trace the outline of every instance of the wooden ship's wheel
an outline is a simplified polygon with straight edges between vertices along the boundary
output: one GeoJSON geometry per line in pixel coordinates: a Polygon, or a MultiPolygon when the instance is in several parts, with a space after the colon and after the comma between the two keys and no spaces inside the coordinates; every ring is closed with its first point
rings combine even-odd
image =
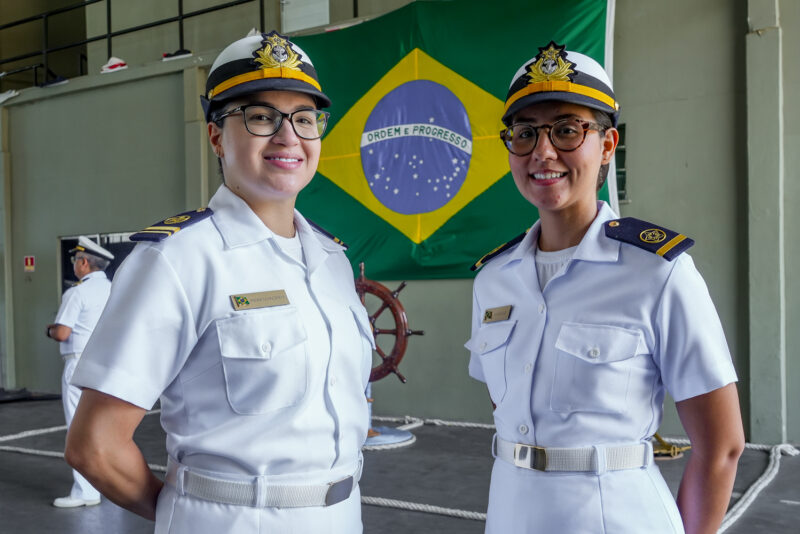
{"type": "Polygon", "coordinates": [[[383,378],[392,372],[404,383],[408,380],[398,371],[398,366],[406,351],[408,342],[407,338],[412,335],[424,335],[423,331],[410,329],[405,311],[398,298],[399,293],[405,288],[407,282],[403,281],[396,290],[392,291],[382,284],[366,278],[364,272],[364,262],[359,265],[360,275],[355,282],[355,286],[362,303],[366,305],[365,299],[367,292],[382,301],[377,310],[369,315],[370,322],[375,340],[376,351],[381,360],[371,371],[369,382],[374,382],[383,378]],[[390,311],[394,327],[384,328],[378,328],[375,323],[386,310],[390,311]],[[388,353],[381,348],[378,337],[383,335],[394,336],[394,343],[388,353]]]}
{"type": "MultiPolygon", "coordinates": [[[[355,282],[356,292],[367,309],[379,361],[371,370],[367,395],[370,406],[370,420],[372,411],[371,383],[379,380],[390,374],[394,373],[403,384],[408,381],[398,369],[398,366],[406,351],[408,342],[407,337],[414,335],[424,335],[423,331],[410,329],[405,311],[398,298],[399,293],[405,288],[407,282],[402,282],[396,290],[392,291],[382,284],[366,278],[364,272],[364,262],[359,265],[360,275],[355,282]],[[391,348],[386,350],[381,345],[379,336],[393,336],[391,348]],[[379,301],[376,311],[370,312],[373,302],[366,303],[367,294],[379,301]],[[382,326],[378,326],[378,321],[387,309],[391,315],[381,321],[382,326]]],[[[414,435],[402,428],[374,427],[370,426],[364,450],[379,450],[407,446],[415,442],[414,435]]]]}

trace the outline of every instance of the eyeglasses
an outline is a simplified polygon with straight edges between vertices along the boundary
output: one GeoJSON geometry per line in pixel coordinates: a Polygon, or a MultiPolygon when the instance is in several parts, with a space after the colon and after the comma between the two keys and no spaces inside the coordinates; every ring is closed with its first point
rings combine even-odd
{"type": "Polygon", "coordinates": [[[218,122],[231,115],[241,112],[243,116],[245,127],[249,133],[255,136],[267,137],[276,134],[280,129],[284,119],[288,119],[298,137],[309,140],[319,139],[323,134],[330,114],[328,112],[314,109],[301,109],[288,114],[265,104],[249,104],[236,107],[218,116],[213,122],[218,122]]]}
{"type": "Polygon", "coordinates": [[[501,139],[509,152],[518,156],[524,156],[530,154],[537,145],[540,129],[548,129],[548,134],[550,141],[555,148],[562,151],[573,151],[580,147],[585,140],[586,134],[589,130],[603,131],[607,129],[600,124],[576,118],[567,118],[556,121],[552,124],[546,124],[535,126],[525,123],[513,124],[500,132],[501,139]]]}
{"type": "Polygon", "coordinates": [[[70,260],[73,265],[79,261],[85,259],[84,256],[76,255],[72,256],[71,256],[70,260]]]}

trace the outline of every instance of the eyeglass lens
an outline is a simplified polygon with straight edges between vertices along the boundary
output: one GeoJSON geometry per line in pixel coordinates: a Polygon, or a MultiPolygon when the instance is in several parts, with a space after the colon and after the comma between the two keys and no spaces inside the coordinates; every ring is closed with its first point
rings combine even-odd
{"type": "MultiPolygon", "coordinates": [[[[266,106],[248,106],[243,109],[246,129],[252,134],[259,136],[269,136],[275,134],[279,129],[283,121],[284,115],[276,109],[266,106]]],[[[316,139],[321,137],[325,130],[327,121],[327,114],[319,110],[308,109],[296,111],[288,115],[296,134],[300,137],[306,139],[316,139]]]]}
{"type": "Polygon", "coordinates": [[[587,131],[585,127],[590,125],[575,119],[564,119],[549,125],[534,126],[522,123],[513,125],[504,131],[503,140],[508,150],[516,155],[526,155],[532,152],[536,145],[541,130],[546,128],[551,142],[555,148],[566,151],[577,149],[583,142],[587,131]]]}

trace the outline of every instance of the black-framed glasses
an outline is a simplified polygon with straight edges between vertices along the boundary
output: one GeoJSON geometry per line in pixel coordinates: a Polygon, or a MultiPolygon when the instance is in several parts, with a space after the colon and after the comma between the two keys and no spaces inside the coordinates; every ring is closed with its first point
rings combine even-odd
{"type": "Polygon", "coordinates": [[[327,125],[330,114],[325,111],[313,109],[301,109],[287,114],[271,106],[263,104],[248,104],[233,108],[223,113],[214,119],[214,122],[218,122],[231,115],[242,112],[245,127],[251,135],[264,137],[271,136],[279,131],[284,119],[288,119],[298,137],[309,140],[313,140],[322,137],[327,125]]]}
{"type": "Polygon", "coordinates": [[[508,151],[517,156],[524,156],[530,154],[534,149],[538,141],[540,129],[547,129],[550,141],[555,148],[562,151],[573,151],[580,147],[585,140],[586,134],[589,130],[604,131],[605,127],[597,123],[577,118],[565,118],[550,124],[544,124],[536,126],[526,123],[516,123],[500,131],[500,137],[508,151]]]}

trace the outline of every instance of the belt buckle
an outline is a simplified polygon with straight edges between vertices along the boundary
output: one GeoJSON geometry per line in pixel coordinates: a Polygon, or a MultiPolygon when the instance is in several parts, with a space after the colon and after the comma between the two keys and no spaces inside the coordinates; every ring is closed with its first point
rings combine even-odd
{"type": "Polygon", "coordinates": [[[330,506],[346,500],[350,495],[353,488],[353,475],[344,478],[338,481],[330,483],[325,499],[325,506],[330,506]]]}
{"type": "Polygon", "coordinates": [[[545,471],[547,466],[547,460],[546,449],[542,447],[516,443],[514,449],[514,466],[541,471],[545,471]]]}

